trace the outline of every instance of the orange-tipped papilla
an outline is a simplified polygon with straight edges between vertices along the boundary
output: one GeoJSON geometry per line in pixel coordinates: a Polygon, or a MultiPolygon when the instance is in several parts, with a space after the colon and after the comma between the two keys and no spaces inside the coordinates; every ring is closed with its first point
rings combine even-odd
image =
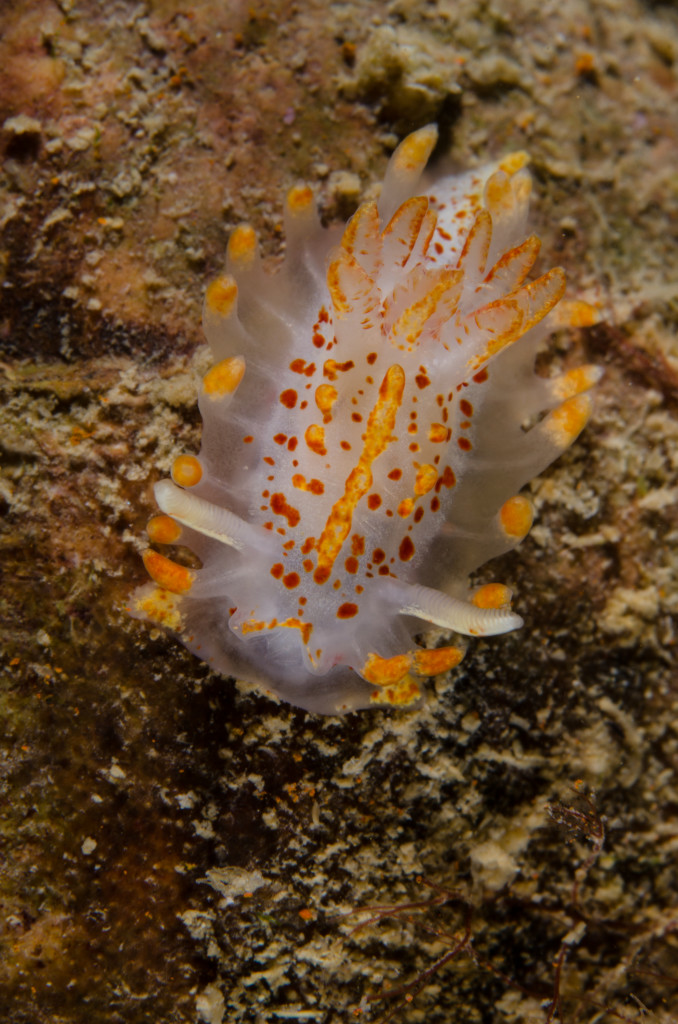
{"type": "Polygon", "coordinates": [[[587,423],[592,411],[592,403],[588,393],[572,397],[552,412],[539,424],[539,428],[557,449],[564,450],[572,443],[587,423]]]}
{"type": "Polygon", "coordinates": [[[502,531],[508,538],[512,538],[518,541],[523,539],[531,528],[534,516],[534,508],[531,501],[525,495],[517,495],[505,501],[499,512],[499,520],[502,531]]]}
{"type": "Polygon", "coordinates": [[[246,366],[245,359],[239,355],[222,360],[214,365],[203,378],[201,392],[204,397],[212,402],[222,402],[226,405],[237,389],[244,376],[246,366]]]}
{"type": "Polygon", "coordinates": [[[303,239],[319,229],[319,220],[314,196],[310,186],[303,184],[298,184],[288,191],[285,202],[284,215],[284,223],[288,252],[291,241],[293,243],[298,239],[303,239]]]}
{"type": "Polygon", "coordinates": [[[172,479],[178,486],[185,487],[192,487],[199,483],[202,478],[203,473],[202,466],[198,458],[191,455],[180,455],[174,461],[171,472],[172,479]]]}
{"type": "Polygon", "coordinates": [[[512,592],[510,588],[502,584],[496,583],[489,583],[478,588],[472,595],[472,601],[475,606],[479,608],[490,609],[502,609],[509,608],[511,603],[512,592]]]}
{"type": "Polygon", "coordinates": [[[153,550],[149,549],[143,553],[143,560],[147,571],[152,580],[160,586],[176,594],[184,594],[191,590],[196,576],[195,572],[169,559],[153,550]]]}
{"type": "Polygon", "coordinates": [[[415,191],[418,182],[438,139],[438,130],[436,125],[430,123],[405,138],[393,153],[387,167],[379,203],[379,212],[383,222],[389,221],[397,207],[415,191]]]}
{"type": "Polygon", "coordinates": [[[208,285],[203,305],[203,329],[216,361],[245,350],[247,343],[247,335],[238,318],[238,286],[234,277],[229,274],[222,274],[208,285]]]}
{"type": "Polygon", "coordinates": [[[240,224],[230,235],[227,247],[227,269],[237,277],[242,274],[246,274],[257,269],[259,265],[258,239],[255,230],[248,224],[240,224]]]}
{"type": "Polygon", "coordinates": [[[179,540],[182,530],[181,525],[171,517],[165,514],[161,514],[153,516],[147,525],[147,533],[151,542],[159,544],[174,544],[179,540]]]}
{"type": "Polygon", "coordinates": [[[565,400],[583,393],[593,387],[601,378],[603,374],[602,368],[593,364],[585,364],[573,368],[565,373],[554,378],[549,382],[552,393],[557,399],[565,400]]]}

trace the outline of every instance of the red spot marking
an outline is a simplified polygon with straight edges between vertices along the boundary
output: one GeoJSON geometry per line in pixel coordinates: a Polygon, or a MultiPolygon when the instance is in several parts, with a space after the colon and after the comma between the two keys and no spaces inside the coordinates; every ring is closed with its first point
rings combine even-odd
{"type": "Polygon", "coordinates": [[[369,365],[372,365],[377,361],[378,355],[375,351],[367,355],[366,360],[369,365]]]}
{"type": "Polygon", "coordinates": [[[415,551],[414,544],[409,536],[405,536],[402,541],[399,548],[399,557],[401,561],[410,561],[414,555],[415,551]]]}
{"type": "Polygon", "coordinates": [[[266,463],[271,466],[275,465],[275,461],[273,458],[269,457],[264,457],[263,460],[266,463]]]}
{"type": "Polygon", "coordinates": [[[447,488],[453,487],[456,483],[456,477],[450,466],[446,466],[440,479],[443,485],[447,488]]]}
{"type": "Polygon", "coordinates": [[[414,517],[414,522],[419,523],[423,517],[424,513],[424,509],[421,505],[415,510],[414,517]]]}
{"type": "Polygon", "coordinates": [[[488,370],[484,368],[472,377],[473,381],[477,383],[481,383],[485,382],[488,378],[488,370]]]}
{"type": "Polygon", "coordinates": [[[273,530],[273,522],[267,522],[263,524],[265,529],[272,530],[273,530]]]}
{"type": "Polygon", "coordinates": [[[326,583],[329,578],[332,570],[328,567],[322,567],[315,570],[313,577],[314,581],[318,584],[322,584],[326,583]]]}
{"type": "Polygon", "coordinates": [[[356,585],[355,589],[355,593],[358,595],[362,594],[364,591],[364,587],[360,585],[356,585]]]}
{"type": "Polygon", "coordinates": [[[304,368],[306,364],[304,359],[299,358],[292,361],[289,367],[292,372],[295,372],[300,374],[304,372],[304,368]]]}
{"type": "Polygon", "coordinates": [[[306,572],[312,572],[314,565],[312,559],[305,559],[302,564],[306,572]]]}
{"type": "Polygon", "coordinates": [[[303,596],[300,596],[298,600],[299,605],[304,606],[307,602],[307,598],[303,596]]]}
{"type": "Polygon", "coordinates": [[[301,554],[308,554],[314,548],[315,542],[315,537],[307,537],[301,546],[301,554]]]}
{"type": "Polygon", "coordinates": [[[379,567],[378,573],[383,576],[388,575],[390,575],[390,571],[388,567],[389,566],[383,565],[379,567]]]}
{"type": "Polygon", "coordinates": [[[323,305],[319,312],[318,318],[318,322],[329,322],[329,315],[327,311],[323,305]]]}
{"type": "Polygon", "coordinates": [[[337,618],[344,619],[355,617],[358,613],[358,607],[356,604],[347,602],[340,606],[337,611],[337,618]]]}
{"type": "Polygon", "coordinates": [[[287,440],[287,434],[279,433],[273,436],[274,442],[280,445],[284,445],[287,440]]]}
{"type": "Polygon", "coordinates": [[[466,451],[470,451],[472,447],[471,441],[468,438],[462,437],[457,439],[457,443],[460,449],[466,451]]]}
{"type": "Polygon", "coordinates": [[[444,402],[445,400],[443,395],[439,393],[436,397],[436,401],[439,407],[443,408],[444,402]]]}
{"type": "Polygon", "coordinates": [[[325,341],[324,336],[317,331],[313,333],[312,340],[313,344],[316,348],[320,348],[324,347],[325,341]]]}
{"type": "Polygon", "coordinates": [[[284,576],[282,581],[285,587],[289,590],[296,588],[300,584],[300,579],[299,575],[295,572],[290,572],[284,576]]]}
{"type": "Polygon", "coordinates": [[[373,511],[377,510],[380,506],[382,502],[381,497],[377,494],[372,494],[368,496],[367,501],[368,508],[373,511]]]}
{"type": "Polygon", "coordinates": [[[307,408],[308,404],[309,403],[305,400],[300,403],[300,409],[303,410],[307,408]]]}
{"type": "Polygon", "coordinates": [[[284,550],[289,550],[293,549],[295,545],[295,541],[294,540],[290,540],[283,545],[284,550]]]}
{"type": "Polygon", "coordinates": [[[243,443],[244,443],[248,444],[253,442],[254,438],[252,435],[248,435],[243,438],[243,443]]]}
{"type": "Polygon", "coordinates": [[[384,551],[378,548],[373,551],[372,556],[372,561],[378,565],[385,561],[386,556],[384,551]]]}
{"type": "Polygon", "coordinates": [[[347,572],[353,574],[358,573],[359,564],[358,560],[354,556],[349,556],[345,561],[345,567],[347,572]]]}
{"type": "Polygon", "coordinates": [[[460,400],[460,409],[463,415],[470,418],[473,414],[473,407],[471,403],[465,399],[460,400]]]}
{"type": "Polygon", "coordinates": [[[298,510],[288,504],[283,493],[278,492],[272,495],[270,505],[272,511],[276,514],[286,518],[290,527],[295,527],[299,522],[300,518],[300,514],[298,510]]]}
{"type": "Polygon", "coordinates": [[[464,429],[465,430],[470,428],[472,424],[469,420],[465,420],[460,422],[459,427],[460,425],[460,429],[464,429]]]}
{"type": "Polygon", "coordinates": [[[434,497],[431,501],[430,505],[431,509],[434,513],[438,511],[440,507],[440,501],[438,497],[434,497]]]}
{"type": "Polygon", "coordinates": [[[298,439],[295,437],[290,437],[287,443],[287,447],[290,452],[294,452],[298,444],[298,439]]]}
{"type": "Polygon", "coordinates": [[[341,588],[341,582],[338,578],[333,584],[333,589],[337,590],[341,588]]]}
{"type": "Polygon", "coordinates": [[[416,423],[410,423],[407,428],[409,433],[412,434],[416,434],[418,430],[416,423]]]}
{"type": "Polygon", "coordinates": [[[399,481],[402,477],[402,470],[397,468],[388,473],[388,478],[394,481],[399,481]]]}
{"type": "Polygon", "coordinates": [[[423,389],[430,385],[431,381],[425,374],[419,374],[415,376],[415,381],[417,385],[420,389],[423,389]]]}
{"type": "Polygon", "coordinates": [[[323,375],[327,377],[330,381],[336,380],[337,374],[339,372],[347,372],[353,368],[355,364],[352,360],[348,360],[343,363],[339,363],[332,359],[328,359],[323,366],[323,375]]]}
{"type": "Polygon", "coordinates": [[[354,422],[359,423],[357,422],[362,422],[363,418],[361,414],[353,412],[351,417],[354,422]]]}
{"type": "Polygon", "coordinates": [[[237,606],[229,608],[229,615],[234,615],[237,610],[237,606]]]}
{"type": "Polygon", "coordinates": [[[362,556],[365,551],[365,541],[363,536],[354,534],[351,538],[351,549],[353,554],[357,556],[362,556]]]}
{"type": "Polygon", "coordinates": [[[409,450],[414,453],[419,452],[420,448],[419,444],[415,443],[413,443],[409,445],[409,450]]]}
{"type": "Polygon", "coordinates": [[[283,576],[284,570],[284,566],[280,563],[276,563],[271,567],[270,573],[274,578],[279,579],[283,576]]]}

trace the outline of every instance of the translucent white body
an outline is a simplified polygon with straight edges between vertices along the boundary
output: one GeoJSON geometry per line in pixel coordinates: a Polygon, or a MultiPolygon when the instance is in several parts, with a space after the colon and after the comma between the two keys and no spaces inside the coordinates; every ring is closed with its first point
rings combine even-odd
{"type": "MultiPolygon", "coordinates": [[[[530,184],[521,154],[460,177],[444,178],[420,197],[415,186],[436,138],[432,126],[407,138],[391,160],[379,204],[363,204],[344,232],[320,227],[309,189],[291,190],[286,209],[287,254],[280,272],[268,276],[260,266],[252,229],[240,228],[229,243],[229,273],[208,290],[203,324],[217,365],[206,377],[199,400],[204,429],[200,457],[155,490],[159,507],[181,527],[181,536],[150,531],[152,539],[183,543],[200,557],[203,568],[193,573],[153,552],[146,561],[154,581],[135,594],[133,614],[174,627],[189,648],[221,672],[250,681],[306,709],[334,714],[375,702],[405,704],[419,696],[418,680],[457,664],[463,650],[457,645],[425,653],[412,640],[429,622],[472,636],[513,630],[523,621],[509,609],[510,592],[500,585],[469,594],[468,573],[521,540],[531,525],[530,505],[515,493],[571,443],[589,416],[587,390],[599,376],[595,368],[583,367],[561,378],[543,379],[534,374],[535,352],[553,326],[565,281],[559,268],[526,282],[540,245],[525,233],[530,184]]],[[[570,320],[587,321],[580,305],[570,320]]]]}

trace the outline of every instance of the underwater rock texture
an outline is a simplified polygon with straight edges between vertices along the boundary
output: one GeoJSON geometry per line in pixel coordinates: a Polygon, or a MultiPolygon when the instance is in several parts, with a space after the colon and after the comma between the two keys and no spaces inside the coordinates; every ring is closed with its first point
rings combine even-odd
{"type": "Polygon", "coordinates": [[[675,646],[678,545],[678,263],[677,14],[673,6],[616,0],[600,3],[418,2],[322,4],[110,3],[36,0],[0,14],[0,231],[2,618],[0,885],[0,1005],[8,1022],[340,1021],[381,1019],[393,1003],[367,1001],[410,981],[448,952],[451,956],[395,1018],[410,1023],[554,1020],[559,997],[563,1020],[673,1020],[678,1012],[678,807],[675,646]],[[569,367],[586,357],[606,366],[592,423],[577,444],[531,487],[539,518],[526,543],[483,576],[511,580],[526,626],[517,634],[474,645],[460,668],[414,712],[369,711],[330,721],[277,705],[211,675],[175,641],[126,618],[124,600],[144,575],[139,557],[155,479],[166,475],[176,452],[198,448],[197,382],[207,363],[198,320],[204,285],[221,267],[228,231],[243,218],[259,229],[271,267],[281,252],[283,195],[302,176],[315,187],[325,218],[345,217],[378,178],[399,136],[435,118],[455,166],[468,167],[517,148],[530,151],[535,179],[532,226],[543,242],[542,265],[566,268],[570,293],[600,304],[606,320],[580,337],[555,339],[555,364],[569,367]],[[377,911],[341,916],[371,905],[431,901],[444,886],[448,902],[351,929],[377,911]]]}

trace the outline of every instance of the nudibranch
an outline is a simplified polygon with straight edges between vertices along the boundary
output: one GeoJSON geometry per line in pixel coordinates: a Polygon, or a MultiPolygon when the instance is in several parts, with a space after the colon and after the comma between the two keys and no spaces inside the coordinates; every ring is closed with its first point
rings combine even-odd
{"type": "Polygon", "coordinates": [[[226,272],[207,288],[202,324],[214,358],[198,395],[203,427],[200,455],[179,454],[169,479],[155,484],[159,512],[147,525],[152,547],[143,556],[151,581],[133,594],[131,614],[174,629],[187,647],[217,671],[255,684],[262,690],[313,712],[338,713],[376,703],[402,705],[419,699],[422,681],[457,666],[463,655],[463,636],[487,636],[517,629],[523,620],[510,609],[510,589],[496,582],[469,590],[469,575],[486,561],[516,546],[530,530],[534,511],[528,498],[516,492],[569,446],[590,417],[589,390],[601,373],[589,364],[548,379],[535,374],[535,353],[555,327],[593,323],[593,309],[582,302],[564,302],[565,276],[559,267],[530,280],[540,241],[525,232],[531,181],[521,152],[460,176],[444,177],[421,194],[416,189],[438,135],[434,125],[407,136],[390,159],[378,202],[364,202],[343,230],[321,227],[310,187],[296,186],[288,193],[285,206],[286,254],[280,272],[269,276],[261,266],[255,231],[246,224],[235,229],[228,242],[226,272]],[[447,645],[425,650],[413,639],[432,623],[456,635],[447,645]],[[199,557],[201,569],[188,568],[170,546],[185,546],[199,557]]]}

